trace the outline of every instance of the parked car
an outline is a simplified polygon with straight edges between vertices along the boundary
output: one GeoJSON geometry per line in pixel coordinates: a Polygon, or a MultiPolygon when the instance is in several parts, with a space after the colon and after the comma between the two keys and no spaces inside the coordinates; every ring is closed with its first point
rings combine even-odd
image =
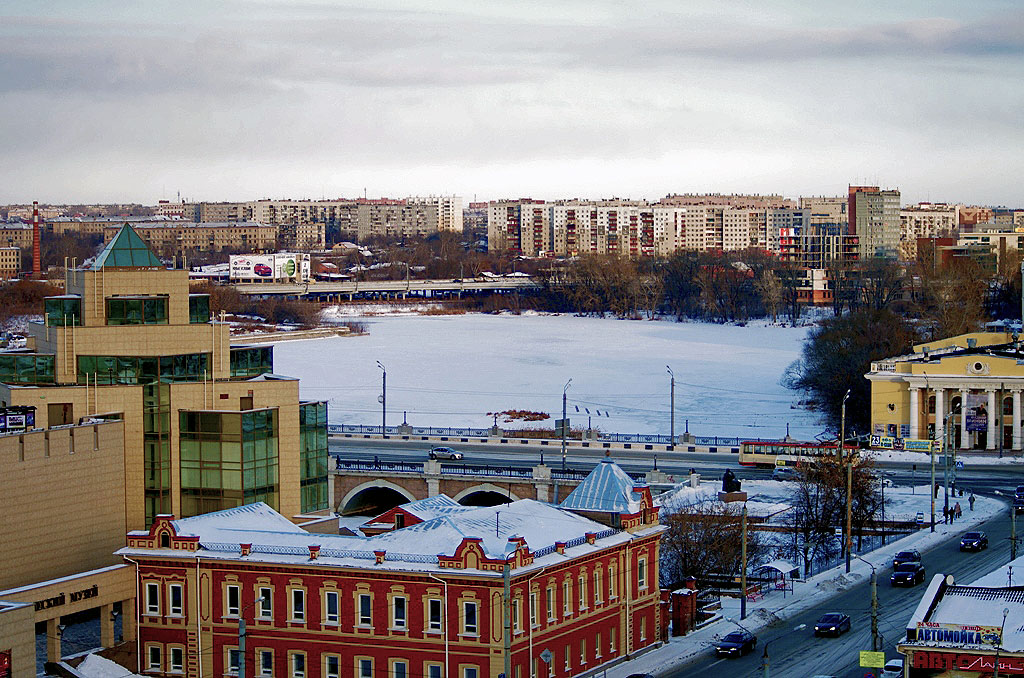
{"type": "Polygon", "coordinates": [[[903,659],[893,659],[886,662],[881,673],[881,678],[901,678],[903,675],[903,659]]]}
{"type": "Polygon", "coordinates": [[[891,579],[891,586],[913,586],[924,581],[925,577],[925,568],[918,562],[903,562],[895,567],[891,579]]]}
{"type": "Polygon", "coordinates": [[[821,617],[814,627],[814,635],[833,635],[837,637],[843,633],[849,631],[851,627],[851,620],[849,616],[843,613],[827,613],[821,617]]]}
{"type": "Polygon", "coordinates": [[[960,541],[960,551],[979,551],[988,548],[988,540],[985,532],[967,532],[962,537],[960,541]]]}
{"type": "Polygon", "coordinates": [[[442,459],[459,460],[463,459],[463,454],[450,447],[440,446],[430,448],[429,455],[429,459],[442,459]]]}
{"type": "Polygon", "coordinates": [[[1017,485],[1015,492],[1015,499],[1024,499],[1024,485],[1017,485]]]}
{"type": "Polygon", "coordinates": [[[914,563],[921,564],[921,554],[916,550],[909,550],[907,551],[901,551],[896,554],[893,559],[893,565],[894,571],[901,563],[914,563]]]}
{"type": "Polygon", "coordinates": [[[731,632],[722,638],[716,646],[715,651],[716,656],[721,657],[736,657],[741,656],[751,651],[755,648],[757,641],[756,636],[749,632],[744,630],[731,632]]]}
{"type": "Polygon", "coordinates": [[[802,476],[799,470],[793,467],[785,466],[776,466],[772,473],[771,479],[779,481],[800,480],[802,476]]]}
{"type": "Polygon", "coordinates": [[[1014,501],[1013,506],[1015,514],[1020,515],[1018,514],[1024,513],[1024,498],[1016,498],[1014,501]]]}

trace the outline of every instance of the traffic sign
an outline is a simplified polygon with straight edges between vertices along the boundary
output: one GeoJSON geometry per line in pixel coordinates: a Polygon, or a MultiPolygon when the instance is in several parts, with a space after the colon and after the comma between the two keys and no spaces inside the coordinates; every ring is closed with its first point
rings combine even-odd
{"type": "Polygon", "coordinates": [[[540,657],[545,663],[550,665],[553,658],[553,654],[549,649],[545,649],[540,655],[540,657]]]}
{"type": "Polygon", "coordinates": [[[859,664],[861,667],[876,668],[883,668],[885,664],[885,652],[869,651],[860,651],[860,660],[859,664]]]}

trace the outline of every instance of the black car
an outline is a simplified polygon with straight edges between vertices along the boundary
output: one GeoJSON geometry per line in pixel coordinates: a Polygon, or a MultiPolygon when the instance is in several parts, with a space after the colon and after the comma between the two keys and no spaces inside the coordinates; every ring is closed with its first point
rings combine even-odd
{"type": "Polygon", "coordinates": [[[1018,514],[1024,513],[1024,498],[1016,498],[1014,501],[1013,506],[1015,514],[1020,515],[1018,514]]]}
{"type": "Polygon", "coordinates": [[[921,554],[916,550],[900,551],[893,557],[893,565],[894,571],[901,563],[912,563],[921,564],[921,554]]]}
{"type": "Polygon", "coordinates": [[[736,657],[741,656],[751,651],[755,648],[758,639],[752,633],[745,631],[733,631],[721,639],[715,648],[715,654],[719,657],[736,657]]]}
{"type": "Polygon", "coordinates": [[[891,586],[913,586],[924,581],[925,577],[925,568],[918,562],[905,562],[896,566],[891,577],[891,586]]]}
{"type": "Polygon", "coordinates": [[[967,532],[962,537],[960,541],[960,551],[979,551],[988,547],[988,540],[985,532],[967,532]]]}
{"type": "Polygon", "coordinates": [[[1024,499],[1024,485],[1018,485],[1015,491],[1015,499],[1024,499]]]}
{"type": "Polygon", "coordinates": [[[833,635],[837,637],[843,633],[849,631],[851,627],[851,620],[849,616],[843,613],[828,613],[821,617],[814,627],[814,635],[833,635]]]}

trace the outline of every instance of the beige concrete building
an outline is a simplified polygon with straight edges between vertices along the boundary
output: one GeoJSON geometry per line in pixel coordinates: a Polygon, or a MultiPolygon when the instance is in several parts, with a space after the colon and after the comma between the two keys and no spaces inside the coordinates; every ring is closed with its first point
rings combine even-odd
{"type": "Polygon", "coordinates": [[[9,279],[18,277],[21,269],[21,249],[18,247],[0,247],[0,279],[9,279]]]}
{"type": "Polygon", "coordinates": [[[845,196],[820,196],[800,197],[799,202],[799,207],[810,211],[810,224],[840,224],[847,225],[849,221],[848,210],[849,197],[845,196]]]}
{"type": "Polygon", "coordinates": [[[959,206],[941,204],[921,203],[915,206],[905,207],[900,210],[900,232],[899,255],[902,260],[913,260],[917,258],[917,238],[956,237],[959,231],[959,206]]]}
{"type": "Polygon", "coordinates": [[[894,258],[898,256],[900,241],[900,192],[896,190],[880,190],[874,187],[853,187],[861,189],[851,193],[851,198],[855,203],[850,210],[853,219],[850,235],[858,235],[861,251],[861,257],[865,259],[873,257],[894,258]]]}
{"type": "MultiPolygon", "coordinates": [[[[193,251],[217,252],[226,250],[248,252],[271,251],[278,249],[279,226],[243,221],[236,222],[208,223],[178,222],[152,224],[145,222],[132,224],[134,229],[158,255],[167,258],[193,251]]],[[[104,241],[109,243],[120,232],[123,222],[119,224],[106,226],[103,231],[104,241]]]]}
{"type": "Polygon", "coordinates": [[[7,225],[0,227],[0,246],[17,247],[24,249],[31,249],[33,241],[33,236],[32,227],[28,225],[21,226],[17,225],[7,225]]]}
{"type": "Polygon", "coordinates": [[[1024,249],[1024,227],[1009,227],[993,224],[977,224],[973,233],[960,233],[957,242],[957,247],[976,247],[983,248],[996,255],[996,259],[999,263],[1009,251],[1024,249]]]}

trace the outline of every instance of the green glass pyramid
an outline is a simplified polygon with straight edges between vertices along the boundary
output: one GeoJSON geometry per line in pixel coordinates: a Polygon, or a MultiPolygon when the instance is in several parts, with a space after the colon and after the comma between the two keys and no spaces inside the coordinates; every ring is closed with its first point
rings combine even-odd
{"type": "Polygon", "coordinates": [[[126,223],[96,258],[92,266],[93,269],[110,268],[151,268],[155,267],[164,268],[164,265],[132,227],[126,223]]]}

